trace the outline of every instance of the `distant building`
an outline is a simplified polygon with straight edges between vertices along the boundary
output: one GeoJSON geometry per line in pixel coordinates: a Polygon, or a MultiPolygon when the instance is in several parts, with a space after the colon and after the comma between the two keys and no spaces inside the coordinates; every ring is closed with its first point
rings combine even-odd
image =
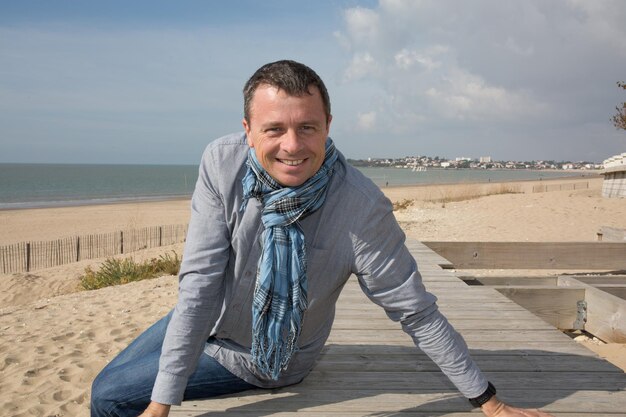
{"type": "Polygon", "coordinates": [[[613,156],[603,162],[604,170],[604,177],[602,193],[603,197],[607,197],[611,198],[615,197],[622,198],[626,198],[626,153],[621,153],[623,154],[613,156]]]}
{"type": "Polygon", "coordinates": [[[489,156],[483,156],[479,158],[479,162],[482,163],[490,163],[492,162],[492,158],[489,156]]]}

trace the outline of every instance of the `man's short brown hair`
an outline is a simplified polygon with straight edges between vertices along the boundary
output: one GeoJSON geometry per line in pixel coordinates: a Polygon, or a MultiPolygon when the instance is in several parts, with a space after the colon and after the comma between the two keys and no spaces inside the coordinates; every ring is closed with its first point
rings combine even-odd
{"type": "Polygon", "coordinates": [[[247,123],[250,124],[250,111],[251,103],[254,93],[258,86],[264,84],[272,86],[284,91],[291,96],[301,96],[305,94],[312,94],[309,89],[312,86],[317,87],[321,95],[326,116],[327,123],[329,121],[331,113],[331,108],[329,96],[326,88],[322,80],[312,69],[305,65],[291,60],[282,60],[263,65],[256,71],[246,83],[243,90],[244,100],[244,117],[247,123]]]}

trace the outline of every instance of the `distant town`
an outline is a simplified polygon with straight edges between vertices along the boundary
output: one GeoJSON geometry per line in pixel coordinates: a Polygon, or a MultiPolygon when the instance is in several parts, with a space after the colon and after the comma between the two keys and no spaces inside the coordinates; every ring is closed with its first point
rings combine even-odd
{"type": "Polygon", "coordinates": [[[417,171],[424,171],[432,168],[441,169],[513,169],[518,170],[522,169],[537,170],[599,170],[603,168],[603,165],[592,162],[582,161],[577,162],[565,161],[560,162],[552,161],[495,161],[489,156],[484,156],[479,158],[459,157],[452,159],[443,158],[438,156],[433,157],[425,156],[407,156],[405,157],[392,159],[386,158],[369,158],[365,160],[348,159],[348,162],[354,166],[361,167],[389,167],[409,169],[417,171]]]}

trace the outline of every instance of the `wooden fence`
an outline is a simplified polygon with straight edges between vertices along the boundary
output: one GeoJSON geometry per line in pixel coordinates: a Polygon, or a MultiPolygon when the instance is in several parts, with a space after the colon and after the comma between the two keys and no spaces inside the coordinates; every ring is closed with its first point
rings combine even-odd
{"type": "Polygon", "coordinates": [[[573,183],[547,184],[534,185],[532,189],[533,193],[541,192],[560,191],[566,190],[589,189],[589,182],[571,182],[573,183]]]}
{"type": "Polygon", "coordinates": [[[93,259],[127,253],[143,249],[169,245],[185,241],[188,225],[171,225],[157,226],[100,234],[84,235],[48,241],[34,242],[24,242],[0,247],[0,273],[29,272],[33,270],[57,266],[88,259],[93,259]]]}

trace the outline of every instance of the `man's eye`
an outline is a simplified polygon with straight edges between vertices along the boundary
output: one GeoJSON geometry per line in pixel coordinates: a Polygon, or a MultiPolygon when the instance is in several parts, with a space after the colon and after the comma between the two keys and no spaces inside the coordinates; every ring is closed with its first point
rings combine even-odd
{"type": "Polygon", "coordinates": [[[311,132],[315,130],[315,128],[314,126],[304,125],[306,126],[302,126],[301,129],[302,130],[307,132],[311,132]]]}

